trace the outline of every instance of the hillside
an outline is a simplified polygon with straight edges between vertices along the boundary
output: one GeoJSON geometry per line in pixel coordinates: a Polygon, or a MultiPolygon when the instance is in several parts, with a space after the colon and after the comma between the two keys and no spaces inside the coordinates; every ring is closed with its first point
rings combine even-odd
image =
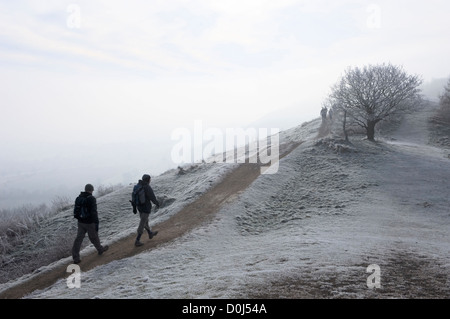
{"type": "MultiPolygon", "coordinates": [[[[27,292],[24,298],[449,298],[450,244],[449,182],[450,172],[449,149],[430,145],[430,127],[427,120],[435,110],[426,109],[407,117],[395,131],[373,143],[354,136],[349,144],[332,135],[318,138],[320,120],[315,120],[281,133],[282,145],[288,146],[276,175],[251,175],[251,170],[240,172],[240,180],[226,179],[240,168],[237,164],[201,164],[188,166],[183,175],[176,169],[151,179],[155,192],[167,201],[151,218],[152,225],[161,232],[153,241],[146,241],[147,248],[119,259],[114,256],[114,245],[122,245],[126,239],[134,236],[137,219],[131,212],[128,200],[132,185],[98,200],[101,214],[100,236],[103,242],[110,244],[112,251],[96,258],[98,266],[83,270],[81,289],[68,289],[61,271],[55,283],[46,288],[27,292]],[[234,190],[220,200],[215,210],[210,209],[214,204],[191,206],[218,188],[234,190]],[[374,264],[379,265],[381,289],[367,288],[367,267],[374,264]],[[193,216],[199,216],[209,209],[210,213],[179,234],[175,230],[189,222],[193,216]],[[169,231],[177,235],[163,240],[169,231]],[[111,262],[101,263],[102,258],[111,262]]],[[[59,271],[70,264],[70,258],[65,258],[0,286],[1,298],[20,285],[29,286],[39,275],[59,271]]],[[[51,219],[40,235],[49,238],[56,232],[65,232],[70,243],[75,235],[74,224],[68,210],[51,219]]],[[[38,243],[31,242],[18,248],[18,255],[39,249],[38,243]]],[[[81,253],[92,263],[93,247],[89,246],[81,253]]]]}

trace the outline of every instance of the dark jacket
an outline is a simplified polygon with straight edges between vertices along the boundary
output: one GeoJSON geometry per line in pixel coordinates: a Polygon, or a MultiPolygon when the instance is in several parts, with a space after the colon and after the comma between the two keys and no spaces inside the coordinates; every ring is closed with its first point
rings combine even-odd
{"type": "Polygon", "coordinates": [[[91,193],[87,192],[81,192],[77,199],[81,197],[87,198],[87,206],[88,212],[90,216],[88,218],[84,219],[78,219],[80,223],[90,224],[92,223],[99,224],[98,216],[96,199],[91,193]]]}
{"type": "Polygon", "coordinates": [[[150,214],[152,207],[152,202],[157,206],[159,207],[159,203],[155,195],[153,190],[149,184],[148,182],[145,182],[141,180],[137,183],[143,185],[145,193],[145,203],[146,204],[137,206],[138,211],[141,213],[148,213],[150,214]]]}

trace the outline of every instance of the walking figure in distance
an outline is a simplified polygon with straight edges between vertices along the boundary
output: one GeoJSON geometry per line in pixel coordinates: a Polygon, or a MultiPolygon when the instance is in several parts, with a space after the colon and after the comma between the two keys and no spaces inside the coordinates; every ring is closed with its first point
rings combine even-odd
{"type": "Polygon", "coordinates": [[[149,224],[149,216],[151,212],[152,206],[152,201],[158,209],[160,205],[155,195],[153,190],[150,185],[151,178],[149,174],[144,174],[141,180],[140,179],[133,189],[132,198],[131,202],[133,207],[133,213],[135,214],[139,211],[140,218],[140,222],[137,231],[137,237],[135,242],[135,246],[142,246],[143,244],[140,240],[145,228],[148,234],[150,239],[157,235],[158,231],[152,232],[151,228],[149,224]]]}
{"type": "Polygon", "coordinates": [[[326,121],[327,115],[327,111],[328,111],[326,107],[323,107],[321,110],[320,114],[321,114],[322,119],[322,123],[325,123],[326,121]]]}
{"type": "Polygon", "coordinates": [[[96,199],[93,195],[94,187],[90,184],[85,185],[85,191],[80,193],[80,195],[75,199],[74,218],[78,219],[78,226],[77,235],[72,248],[73,263],[77,264],[81,262],[80,255],[80,249],[86,233],[88,233],[88,237],[90,241],[98,251],[98,255],[102,255],[109,247],[108,245],[102,246],[98,235],[99,223],[96,199]]]}
{"type": "Polygon", "coordinates": [[[333,110],[331,107],[328,111],[328,116],[330,120],[331,122],[333,118],[333,110]]]}

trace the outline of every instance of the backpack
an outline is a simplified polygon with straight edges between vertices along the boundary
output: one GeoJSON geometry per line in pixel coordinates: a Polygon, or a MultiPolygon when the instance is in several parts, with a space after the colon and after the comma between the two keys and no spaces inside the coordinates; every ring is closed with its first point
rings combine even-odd
{"type": "Polygon", "coordinates": [[[89,211],[87,207],[87,199],[90,197],[77,197],[75,201],[74,212],[74,218],[79,219],[86,219],[90,217],[90,215],[89,211]]]}
{"type": "Polygon", "coordinates": [[[132,204],[136,206],[141,206],[145,204],[145,190],[143,185],[141,184],[136,184],[133,189],[132,196],[132,204]]]}

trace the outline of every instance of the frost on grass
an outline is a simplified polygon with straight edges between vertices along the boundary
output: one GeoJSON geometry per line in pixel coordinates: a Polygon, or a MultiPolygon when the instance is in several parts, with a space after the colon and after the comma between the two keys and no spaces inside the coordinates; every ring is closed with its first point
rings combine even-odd
{"type": "Polygon", "coordinates": [[[353,143],[343,140],[341,140],[330,137],[326,137],[328,138],[323,138],[319,140],[315,143],[315,146],[323,146],[332,150],[338,153],[353,153],[357,152],[357,149],[351,144],[353,143]]]}
{"type": "MultiPolygon", "coordinates": [[[[211,222],[195,229],[170,243],[135,256],[101,266],[82,274],[82,289],[68,289],[63,280],[42,291],[35,291],[26,298],[428,298],[448,298],[450,294],[449,282],[450,264],[449,243],[450,217],[448,210],[450,203],[448,178],[450,171],[448,158],[442,156],[441,150],[423,144],[426,125],[400,127],[395,139],[373,142],[353,137],[350,145],[328,135],[321,140],[316,139],[320,121],[313,121],[282,133],[282,141],[306,141],[280,161],[280,168],[277,174],[260,176],[253,184],[222,208],[211,222]],[[381,289],[367,288],[367,265],[376,264],[381,268],[381,289]]],[[[186,174],[178,174],[180,169],[169,171],[153,180],[156,195],[167,196],[168,205],[154,214],[153,222],[170,218],[177,210],[219,181],[226,168],[216,163],[191,168],[185,167],[186,174]]],[[[129,195],[132,185],[123,190],[107,195],[102,203],[104,237],[112,241],[126,232],[134,231],[136,220],[130,219],[129,195]]],[[[423,120],[425,112],[412,119],[415,124],[423,120]]]]}
{"type": "MultiPolygon", "coordinates": [[[[0,284],[16,279],[65,258],[71,258],[71,250],[77,229],[77,222],[73,217],[73,205],[68,203],[73,201],[78,194],[74,194],[73,200],[66,198],[56,197],[50,210],[44,205],[38,207],[30,206],[25,206],[13,211],[0,211],[3,217],[0,223],[0,247],[2,253],[0,257],[0,284]]],[[[159,210],[154,209],[151,216],[151,223],[159,223],[169,218],[183,207],[197,198],[203,193],[216,184],[234,166],[227,164],[208,164],[202,163],[185,167],[186,174],[181,176],[173,169],[152,178],[152,186],[161,205],[159,210]]],[[[136,232],[139,221],[138,216],[133,214],[130,202],[133,185],[123,186],[117,186],[99,187],[101,195],[97,197],[100,224],[99,235],[102,243],[111,243],[136,232]]],[[[93,249],[86,235],[82,249],[93,249]]]]}

